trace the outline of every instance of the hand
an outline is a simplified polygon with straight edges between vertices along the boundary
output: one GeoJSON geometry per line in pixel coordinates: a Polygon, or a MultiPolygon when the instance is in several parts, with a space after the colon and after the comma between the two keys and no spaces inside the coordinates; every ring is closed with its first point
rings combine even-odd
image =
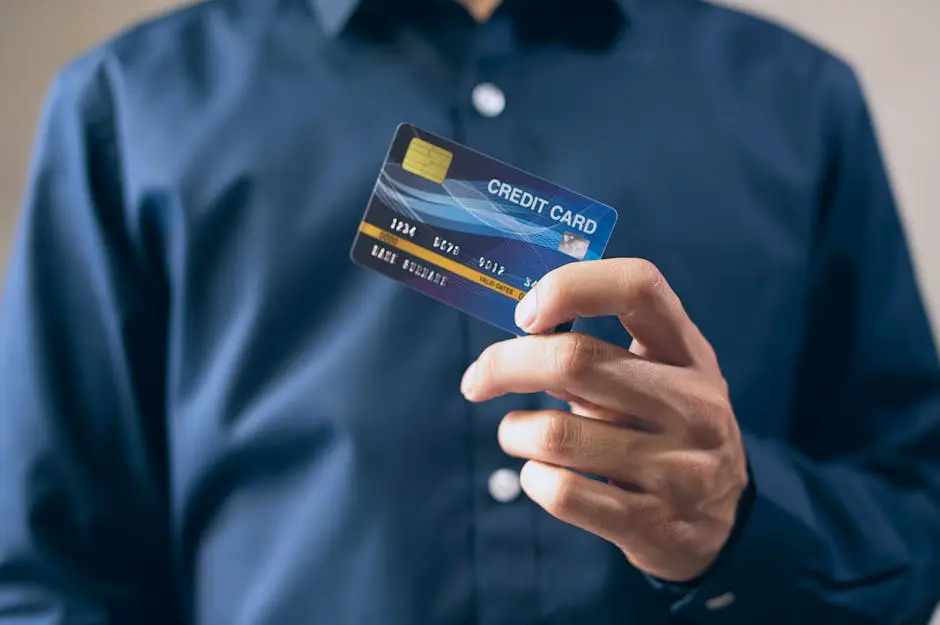
{"type": "Polygon", "coordinates": [[[745,454],[725,383],[712,347],[689,318],[675,293],[652,263],[636,259],[615,259],[568,264],[544,276],[516,308],[516,323],[529,333],[538,334],[577,317],[617,315],[634,340],[629,351],[577,332],[520,337],[492,345],[465,372],[461,390],[469,401],[480,402],[509,393],[546,392],[569,403],[571,411],[524,411],[507,414],[499,427],[499,443],[508,454],[528,459],[520,476],[526,495],[556,517],[598,535],[619,547],[634,566],[656,577],[674,581],[693,579],[709,567],[725,544],[734,525],[738,503],[748,483],[745,454]],[[591,479],[564,467],[607,478],[607,483],[591,479]]]}

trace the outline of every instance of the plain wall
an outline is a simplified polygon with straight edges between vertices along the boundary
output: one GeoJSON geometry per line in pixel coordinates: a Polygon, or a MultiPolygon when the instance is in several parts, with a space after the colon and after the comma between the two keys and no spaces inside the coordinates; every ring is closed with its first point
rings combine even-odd
{"type": "MultiPolygon", "coordinates": [[[[859,72],[870,99],[895,188],[911,240],[922,286],[933,314],[935,331],[940,329],[940,177],[940,0],[738,0],[729,3],[774,16],[847,58],[859,72]]],[[[33,142],[37,116],[49,82],[57,68],[79,52],[132,21],[157,13],[177,3],[169,0],[0,0],[0,157],[0,258],[6,260],[33,142]]]]}

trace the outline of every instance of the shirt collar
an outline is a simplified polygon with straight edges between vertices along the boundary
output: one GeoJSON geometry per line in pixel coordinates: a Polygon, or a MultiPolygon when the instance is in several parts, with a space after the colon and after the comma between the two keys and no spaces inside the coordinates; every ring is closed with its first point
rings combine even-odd
{"type": "MultiPolygon", "coordinates": [[[[328,36],[334,36],[341,32],[359,6],[368,0],[309,0],[317,16],[322,27],[328,36]]],[[[615,0],[616,4],[627,18],[631,18],[635,16],[637,0],[615,0]]],[[[571,0],[572,4],[578,0],[571,0]]]]}

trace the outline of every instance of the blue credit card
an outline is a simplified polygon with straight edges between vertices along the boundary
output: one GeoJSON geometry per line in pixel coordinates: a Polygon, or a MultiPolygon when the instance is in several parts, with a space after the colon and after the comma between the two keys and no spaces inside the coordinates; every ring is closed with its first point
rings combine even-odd
{"type": "Polygon", "coordinates": [[[513,322],[516,303],[548,272],[568,263],[602,258],[617,219],[617,210],[459,144],[404,123],[398,127],[352,247],[351,256],[355,263],[384,274],[422,293],[516,335],[526,334],[513,322]]]}

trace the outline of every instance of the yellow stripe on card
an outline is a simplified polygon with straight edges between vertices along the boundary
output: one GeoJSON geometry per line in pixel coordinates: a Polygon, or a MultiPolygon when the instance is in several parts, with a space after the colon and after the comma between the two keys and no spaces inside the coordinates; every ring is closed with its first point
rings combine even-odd
{"type": "Polygon", "coordinates": [[[360,232],[409,254],[469,280],[515,300],[521,300],[526,292],[494,279],[487,275],[477,271],[453,260],[371,224],[364,221],[359,226],[360,232]]]}
{"type": "Polygon", "coordinates": [[[416,137],[411,140],[402,163],[402,168],[407,171],[439,184],[444,181],[453,159],[453,153],[416,137]]]}

